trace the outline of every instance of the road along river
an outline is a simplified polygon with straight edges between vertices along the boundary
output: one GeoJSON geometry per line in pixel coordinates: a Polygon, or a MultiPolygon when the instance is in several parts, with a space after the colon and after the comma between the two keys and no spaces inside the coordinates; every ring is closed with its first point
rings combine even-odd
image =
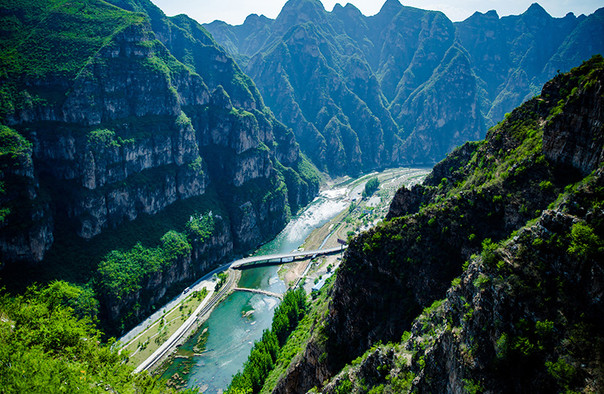
{"type": "MultiPolygon", "coordinates": [[[[205,393],[220,393],[227,388],[233,375],[241,369],[254,342],[260,338],[264,330],[270,327],[275,308],[280,299],[263,294],[247,292],[234,292],[216,306],[200,329],[187,340],[163,368],[162,377],[169,380],[169,384],[176,387],[196,387],[205,393]]],[[[370,204],[375,220],[384,215],[395,191],[403,184],[408,185],[420,182],[430,170],[425,168],[400,168],[372,174],[356,179],[347,179],[337,184],[332,183],[300,214],[292,220],[275,239],[259,248],[254,255],[286,253],[296,249],[306,242],[307,251],[310,247],[318,248],[329,240],[332,245],[336,240],[330,238],[342,224],[329,222],[347,212],[352,203],[359,204],[365,182],[373,176],[378,176],[381,184],[380,190],[375,197],[363,204],[370,204]],[[309,243],[313,233],[318,244],[309,243]],[[316,234],[315,229],[324,229],[324,233],[316,234]]],[[[287,287],[278,273],[279,265],[243,270],[237,287],[258,289],[273,293],[284,293],[287,287]]],[[[366,220],[357,222],[360,228],[365,228],[373,224],[366,220]]],[[[356,225],[349,222],[347,226],[356,225]]],[[[363,205],[363,210],[369,209],[363,205]]]]}

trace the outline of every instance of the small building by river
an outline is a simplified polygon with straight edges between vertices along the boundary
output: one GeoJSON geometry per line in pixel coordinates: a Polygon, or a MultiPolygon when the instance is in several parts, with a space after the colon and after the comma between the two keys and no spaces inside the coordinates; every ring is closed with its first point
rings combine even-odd
{"type": "Polygon", "coordinates": [[[332,276],[334,272],[328,272],[330,273],[326,273],[317,283],[313,285],[311,292],[316,292],[320,291],[325,284],[326,281],[332,276]]]}

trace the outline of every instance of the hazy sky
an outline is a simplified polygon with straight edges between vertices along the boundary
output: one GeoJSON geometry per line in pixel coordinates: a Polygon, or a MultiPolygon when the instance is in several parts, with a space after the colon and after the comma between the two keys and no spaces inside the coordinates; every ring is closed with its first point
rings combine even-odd
{"type": "MultiPolygon", "coordinates": [[[[235,25],[243,23],[246,16],[252,13],[263,14],[268,17],[275,18],[287,0],[151,0],[169,16],[184,13],[202,23],[206,23],[219,19],[235,25]]],[[[454,21],[464,20],[476,11],[485,12],[492,9],[496,10],[500,16],[521,14],[536,0],[398,0],[405,5],[425,9],[443,11],[448,17],[454,21]]],[[[538,2],[552,16],[561,17],[573,11],[577,16],[581,14],[591,14],[597,9],[604,6],[604,0],[542,0],[538,2]]],[[[349,2],[353,4],[366,15],[374,15],[379,11],[385,0],[353,0],[349,1],[321,0],[327,10],[331,11],[336,3],[344,5],[349,2]]]]}

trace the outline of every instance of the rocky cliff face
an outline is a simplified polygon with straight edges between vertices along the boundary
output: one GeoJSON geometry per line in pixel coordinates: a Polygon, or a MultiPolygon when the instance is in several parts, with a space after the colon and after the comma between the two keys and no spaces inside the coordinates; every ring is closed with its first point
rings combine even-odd
{"type": "Polygon", "coordinates": [[[81,6],[91,12],[83,13],[74,6],[54,10],[46,2],[35,8],[25,3],[8,7],[3,14],[17,22],[8,25],[3,44],[18,59],[12,63],[2,62],[3,75],[7,75],[0,121],[30,142],[26,167],[13,163],[2,170],[6,180],[14,174],[24,181],[7,182],[8,193],[2,204],[25,198],[28,207],[17,207],[6,216],[1,235],[3,263],[23,261],[40,262],[51,245],[57,225],[69,237],[79,237],[93,241],[103,232],[120,230],[124,224],[159,213],[179,202],[191,215],[214,204],[225,218],[214,240],[195,246],[189,261],[179,261],[173,271],[164,271],[160,277],[148,279],[148,290],[156,289],[158,295],[175,282],[188,279],[236,250],[241,251],[259,244],[282,228],[291,213],[311,200],[318,191],[318,177],[300,152],[292,132],[276,120],[264,104],[254,85],[202,27],[184,16],[168,18],[148,1],[115,1],[113,5],[94,1],[81,6]],[[52,36],[49,47],[29,52],[19,52],[25,47],[35,49],[37,38],[52,36]],[[15,224],[23,215],[40,224],[19,229],[15,224]],[[60,56],[61,47],[67,48],[69,63],[51,62],[53,56],[60,56]],[[89,45],[75,46],[74,35],[89,45]],[[192,262],[195,270],[185,269],[192,262]],[[14,46],[21,40],[24,46],[14,46]]]}
{"type": "MultiPolygon", "coordinates": [[[[585,204],[585,199],[602,201],[596,190],[602,182],[602,173],[600,169],[595,175],[594,181],[580,187],[577,194],[570,196],[553,210],[546,210],[534,225],[528,226],[493,252],[483,254],[482,258],[473,260],[458,285],[450,289],[438,317],[432,317],[442,327],[429,339],[433,344],[413,357],[413,362],[424,356],[425,367],[417,370],[417,377],[412,384],[421,392],[450,391],[461,392],[471,386],[480,387],[484,390],[549,392],[564,389],[585,390],[602,388],[601,355],[602,331],[598,316],[602,311],[601,294],[604,277],[597,262],[601,257],[601,239],[594,244],[583,245],[585,254],[576,252],[577,229],[592,226],[598,232],[598,210],[585,204]],[[448,320],[452,322],[450,330],[441,325],[448,320]],[[574,205],[582,207],[576,210],[568,207],[574,205]]],[[[416,322],[408,348],[418,347],[419,337],[427,335],[416,322]]]]}
{"type": "Polygon", "coordinates": [[[52,219],[49,213],[49,205],[45,198],[39,195],[39,185],[35,177],[34,165],[32,157],[32,147],[30,143],[14,130],[4,126],[0,126],[0,205],[0,228],[2,232],[0,239],[0,247],[3,252],[0,262],[0,268],[7,262],[18,260],[35,261],[41,259],[53,243],[52,219]]]}
{"type": "Polygon", "coordinates": [[[518,390],[525,383],[539,392],[558,387],[591,387],[592,382],[601,382],[596,361],[582,363],[588,351],[569,351],[570,345],[554,345],[598,332],[596,318],[603,279],[597,262],[602,251],[602,233],[599,209],[601,202],[602,103],[600,93],[604,82],[602,57],[595,57],[570,73],[558,76],[544,87],[541,95],[513,111],[504,121],[490,130],[485,141],[461,146],[437,166],[421,187],[398,191],[389,214],[391,220],[353,239],[337,276],[330,306],[327,328],[306,349],[320,345],[325,353],[321,361],[304,360],[291,368],[280,387],[289,387],[290,376],[305,383],[305,389],[322,385],[325,373],[332,374],[377,343],[399,342],[405,330],[412,330],[411,342],[403,342],[400,348],[368,352],[352,372],[342,373],[324,389],[332,393],[345,386],[365,392],[372,386],[386,385],[395,391],[410,387],[421,392],[462,392],[478,385],[484,390],[518,390]],[[418,318],[421,309],[446,296],[442,314],[429,317],[435,306],[418,318]],[[540,368],[527,372],[533,361],[539,361],[540,368]],[[582,179],[591,168],[596,173],[582,179]],[[429,323],[438,319],[440,326],[429,323]],[[572,333],[581,325],[580,333],[572,333]],[[573,368],[561,373],[568,365],[573,368]]]}
{"type": "MultiPolygon", "coordinates": [[[[581,95],[573,96],[568,102],[564,103],[564,110],[554,114],[551,122],[544,127],[543,144],[544,154],[548,159],[560,164],[579,169],[585,175],[597,169],[604,160],[604,152],[601,148],[604,144],[604,135],[602,131],[602,125],[604,121],[604,115],[602,111],[604,107],[602,86],[598,82],[584,87],[581,95]]],[[[544,86],[543,94],[549,96],[552,101],[560,99],[571,90],[576,88],[576,81],[568,81],[559,76],[544,86]]],[[[575,75],[574,78],[581,79],[592,78],[597,81],[603,78],[599,70],[590,71],[589,75],[575,75]]]]}
{"type": "Polygon", "coordinates": [[[553,18],[536,3],[521,15],[500,18],[495,11],[475,14],[463,22],[453,23],[443,14],[403,6],[396,0],[388,0],[376,16],[366,17],[352,5],[337,6],[329,13],[318,0],[290,0],[275,20],[252,16],[239,26],[230,26],[220,21],[205,25],[215,38],[244,64],[246,72],[254,79],[266,101],[278,118],[294,130],[302,148],[317,166],[335,174],[348,173],[402,163],[436,163],[463,142],[483,138],[486,130],[519,104],[537,94],[542,85],[559,70],[565,71],[604,49],[599,33],[604,27],[602,9],[587,17],[570,14],[563,18],[553,18]]]}

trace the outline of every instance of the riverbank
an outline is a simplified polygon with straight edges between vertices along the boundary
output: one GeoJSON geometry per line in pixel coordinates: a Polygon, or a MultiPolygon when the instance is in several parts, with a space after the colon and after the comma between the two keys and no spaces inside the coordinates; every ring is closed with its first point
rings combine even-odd
{"type": "MultiPolygon", "coordinates": [[[[368,174],[358,179],[352,179],[345,177],[332,183],[331,190],[340,190],[344,187],[346,191],[346,200],[349,205],[336,216],[321,226],[313,230],[305,240],[301,248],[307,250],[337,247],[343,241],[347,242],[349,238],[376,225],[385,218],[394,195],[399,188],[404,185],[410,187],[423,181],[430,169],[390,169],[380,173],[374,173],[368,174]],[[367,181],[376,176],[379,182],[378,190],[371,196],[363,197],[363,190],[367,181]]],[[[301,282],[308,294],[312,291],[312,286],[333,273],[339,266],[342,259],[342,255],[331,255],[292,264],[284,264],[279,271],[279,275],[287,284],[301,282]]]]}
{"type": "Polygon", "coordinates": [[[227,275],[227,279],[217,291],[211,296],[206,298],[207,303],[202,302],[191,316],[149,357],[144,361],[135,369],[135,373],[145,370],[152,370],[168,360],[172,355],[173,351],[185,341],[201,326],[209,316],[214,308],[219,304],[219,302],[235,288],[241,275],[239,271],[229,269],[226,271],[227,275]]]}
{"type": "MultiPolygon", "coordinates": [[[[344,178],[331,182],[330,186],[322,190],[319,198],[312,203],[279,234],[275,240],[259,249],[256,254],[286,253],[301,246],[306,250],[339,246],[338,239],[346,240],[348,236],[376,223],[385,215],[392,197],[400,185],[418,183],[427,173],[429,169],[392,169],[380,173],[368,174],[356,179],[344,178]],[[372,177],[378,177],[382,185],[373,198],[363,200],[362,195],[365,183],[372,177]]],[[[196,378],[189,383],[191,368],[210,368],[206,373],[213,381],[216,373],[210,370],[229,364],[232,372],[220,371],[224,376],[221,381],[226,381],[239,368],[238,364],[247,358],[248,349],[266,327],[270,326],[272,311],[279,301],[260,294],[232,294],[227,297],[228,293],[219,298],[229,300],[228,304],[238,300],[232,317],[226,317],[225,310],[234,308],[216,302],[211,310],[220,307],[220,313],[205,312],[191,319],[196,323],[183,329],[179,339],[166,346],[169,350],[150,364],[153,373],[167,372],[163,375],[190,387],[208,384],[206,378],[196,378]],[[218,323],[210,323],[209,319],[219,319],[228,322],[243,319],[239,324],[242,328],[216,328],[218,323]],[[221,349],[225,346],[238,348],[236,360],[231,356],[217,356],[224,353],[221,349]],[[233,339],[211,339],[219,332],[235,330],[233,339]],[[192,338],[194,351],[189,351],[179,346],[192,338]],[[184,366],[184,371],[173,367],[174,363],[184,366]],[[205,349],[205,342],[209,341],[209,348],[205,349]],[[211,365],[205,364],[217,358],[211,365]],[[240,345],[237,341],[245,341],[240,345]]],[[[301,283],[309,294],[314,284],[334,272],[341,260],[341,256],[326,256],[283,264],[277,274],[277,269],[252,269],[256,274],[274,272],[275,277],[250,281],[248,271],[243,287],[257,288],[274,292],[274,285],[269,285],[280,278],[285,283],[277,290],[282,293],[285,288],[301,283]]],[[[209,383],[209,392],[220,392],[219,387],[226,387],[224,383],[209,383]]],[[[203,277],[215,285],[215,279],[211,275],[227,268],[230,263],[203,277]]],[[[184,299],[182,295],[172,304],[169,309],[180,308],[184,299]]],[[[129,334],[128,343],[135,342],[132,338],[139,336],[144,327],[135,335],[129,334]]],[[[164,315],[165,311],[155,317],[155,323],[164,315]]],[[[141,360],[133,360],[133,365],[141,360]]]]}
{"type": "Polygon", "coordinates": [[[136,367],[134,372],[140,372],[144,370],[153,370],[168,358],[175,348],[184,342],[209,316],[216,305],[235,288],[240,277],[240,271],[229,270],[226,282],[216,291],[217,278],[213,275],[197,282],[183,293],[188,293],[188,295],[174,304],[155,321],[141,329],[135,337],[130,339],[132,334],[122,337],[122,346],[119,353],[126,351],[130,353],[128,362],[136,367]]]}

